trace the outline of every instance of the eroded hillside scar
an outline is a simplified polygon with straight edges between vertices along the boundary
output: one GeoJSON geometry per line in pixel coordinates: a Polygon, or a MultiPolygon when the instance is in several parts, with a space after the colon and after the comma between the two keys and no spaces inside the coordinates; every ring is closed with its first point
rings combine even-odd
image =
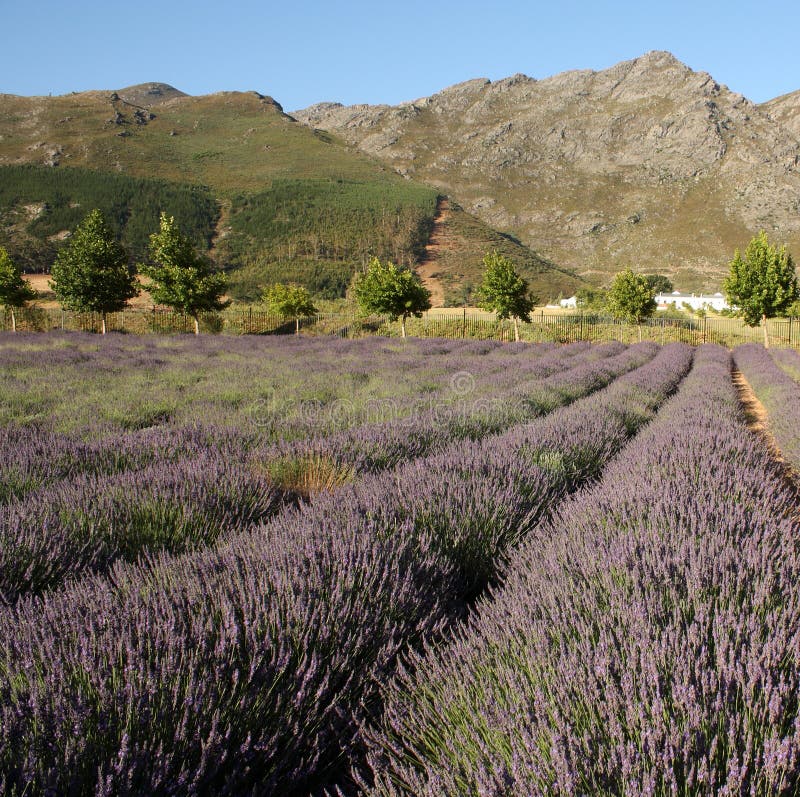
{"type": "Polygon", "coordinates": [[[453,248],[454,244],[446,226],[450,215],[450,206],[447,197],[440,197],[438,201],[432,229],[425,251],[425,255],[416,269],[424,284],[431,294],[431,306],[436,307],[444,307],[444,289],[438,275],[438,263],[439,253],[453,248]]]}

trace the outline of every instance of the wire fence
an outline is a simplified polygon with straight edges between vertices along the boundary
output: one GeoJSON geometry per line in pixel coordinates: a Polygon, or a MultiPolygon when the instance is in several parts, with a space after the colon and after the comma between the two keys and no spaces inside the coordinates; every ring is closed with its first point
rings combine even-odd
{"type": "MultiPolygon", "coordinates": [[[[696,318],[652,317],[637,327],[609,317],[585,313],[563,314],[540,311],[533,314],[531,323],[519,323],[520,339],[529,342],[621,341],[627,343],[644,340],[660,343],[679,341],[694,345],[717,343],[730,347],[747,342],[763,342],[763,327],[749,328],[739,319],[710,317],[696,318]]],[[[506,341],[514,341],[514,322],[464,311],[452,313],[427,313],[421,318],[407,319],[407,334],[416,337],[467,338],[506,341]]],[[[274,315],[258,308],[239,308],[200,316],[200,329],[202,333],[253,334],[294,334],[295,320],[274,315]]],[[[143,309],[136,308],[106,315],[107,331],[134,334],[186,334],[195,331],[192,316],[161,308],[143,309]]],[[[323,313],[300,320],[300,335],[334,335],[346,338],[355,338],[369,335],[400,336],[400,323],[376,316],[368,317],[336,313],[323,313]]],[[[30,307],[16,311],[16,326],[19,331],[68,331],[101,332],[100,314],[30,307]]],[[[777,346],[800,346],[800,319],[772,319],[767,322],[770,343],[777,346]]],[[[12,328],[10,312],[0,313],[0,330],[8,331],[12,328]]]]}

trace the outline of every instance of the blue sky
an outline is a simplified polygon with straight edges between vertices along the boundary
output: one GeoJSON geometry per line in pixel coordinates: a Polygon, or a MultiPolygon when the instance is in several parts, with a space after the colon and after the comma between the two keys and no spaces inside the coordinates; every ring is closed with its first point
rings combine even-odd
{"type": "Polygon", "coordinates": [[[0,0],[0,92],[27,95],[116,88],[147,81],[163,81],[194,95],[224,90],[255,90],[272,96],[290,111],[320,101],[395,103],[428,95],[454,83],[475,77],[497,79],[521,72],[540,79],[571,68],[601,69],[654,49],[669,50],[694,69],[709,71],[717,81],[759,102],[800,88],[800,2],[684,2],[619,2],[552,0],[545,2],[402,1],[390,4],[371,2],[236,2],[224,3],[144,0],[137,2],[71,2],[0,0]]]}

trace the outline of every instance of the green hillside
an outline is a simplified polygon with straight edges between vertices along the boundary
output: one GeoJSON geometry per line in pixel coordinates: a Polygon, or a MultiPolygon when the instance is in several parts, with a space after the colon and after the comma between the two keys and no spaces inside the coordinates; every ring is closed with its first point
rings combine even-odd
{"type": "Polygon", "coordinates": [[[218,203],[207,189],[202,187],[93,171],[80,168],[62,169],[28,166],[2,166],[0,170],[0,244],[6,247],[26,271],[47,271],[51,265],[59,246],[92,208],[100,208],[135,262],[145,258],[150,234],[158,228],[159,213],[163,210],[174,216],[199,249],[206,250],[210,247],[219,216],[218,203]]]}
{"type": "Polygon", "coordinates": [[[482,282],[484,271],[483,258],[488,251],[496,250],[511,260],[520,274],[528,281],[531,290],[540,302],[574,294],[576,290],[587,283],[573,272],[559,267],[541,257],[511,235],[495,230],[451,200],[445,220],[442,225],[443,246],[438,247],[430,266],[430,275],[442,283],[445,305],[473,304],[476,298],[475,291],[482,282]]]}
{"type": "Polygon", "coordinates": [[[0,94],[0,164],[28,163],[86,168],[205,185],[224,198],[246,191],[259,192],[268,187],[274,178],[326,178],[374,181],[401,179],[388,167],[342,143],[329,134],[311,130],[288,117],[272,99],[253,92],[227,92],[199,97],[180,96],[147,109],[124,102],[116,93],[95,91],[57,97],[19,97],[0,94]]]}
{"type": "MultiPolygon", "coordinates": [[[[27,270],[47,270],[70,232],[92,207],[101,208],[135,258],[141,260],[162,209],[175,216],[201,249],[207,250],[229,274],[232,296],[243,301],[257,298],[260,286],[278,280],[299,281],[323,298],[341,297],[354,271],[373,255],[413,265],[421,259],[432,225],[438,191],[403,178],[390,167],[328,133],[311,129],[285,114],[274,100],[256,93],[228,92],[192,98],[163,85],[163,90],[149,106],[148,91],[125,90],[27,98],[0,94],[0,245],[5,245],[27,270]]],[[[456,252],[452,261],[451,286],[457,291],[463,279],[456,252]]],[[[551,273],[547,266],[542,272],[545,283],[551,273]]],[[[564,276],[552,271],[556,283],[564,276]]]]}
{"type": "Polygon", "coordinates": [[[269,191],[235,197],[231,208],[229,233],[220,247],[223,258],[230,266],[232,294],[237,298],[251,300],[257,297],[258,285],[283,279],[303,283],[323,299],[342,296],[355,270],[373,256],[409,265],[415,264],[424,253],[436,207],[437,195],[435,190],[409,183],[305,180],[276,180],[269,191]]]}

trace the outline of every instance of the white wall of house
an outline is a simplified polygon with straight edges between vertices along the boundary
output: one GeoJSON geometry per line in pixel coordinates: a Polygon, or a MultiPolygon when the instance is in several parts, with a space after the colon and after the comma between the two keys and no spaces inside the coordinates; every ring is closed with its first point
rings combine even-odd
{"type": "Polygon", "coordinates": [[[655,300],[659,309],[663,310],[667,309],[670,305],[674,305],[677,309],[682,310],[687,306],[694,310],[704,309],[719,312],[730,307],[722,293],[717,293],[710,295],[682,293],[678,291],[668,294],[656,294],[655,300]]]}

